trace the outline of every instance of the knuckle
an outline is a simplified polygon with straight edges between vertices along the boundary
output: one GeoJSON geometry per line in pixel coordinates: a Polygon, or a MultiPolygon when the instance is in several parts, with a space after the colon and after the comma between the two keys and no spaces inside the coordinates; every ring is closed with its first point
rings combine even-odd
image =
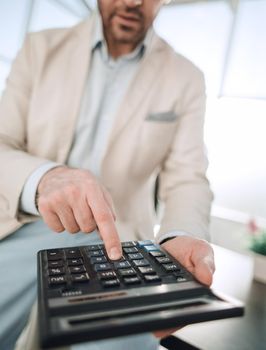
{"type": "Polygon", "coordinates": [[[94,200],[95,193],[97,188],[97,184],[92,182],[93,181],[86,181],[86,183],[84,183],[87,197],[90,200],[88,201],[93,200],[94,200]]]}
{"type": "Polygon", "coordinates": [[[41,213],[46,213],[50,211],[50,204],[48,200],[42,197],[41,196],[38,200],[38,209],[40,212],[41,213]]]}
{"type": "Polygon", "coordinates": [[[79,227],[75,226],[69,226],[67,230],[69,231],[67,232],[74,234],[79,232],[80,231],[79,227]]]}
{"type": "Polygon", "coordinates": [[[74,170],[76,174],[76,175],[80,177],[87,178],[90,173],[88,170],[84,169],[76,169],[74,170]]]}
{"type": "Polygon", "coordinates": [[[64,231],[64,227],[62,226],[57,226],[53,227],[53,230],[58,233],[60,233],[64,231]]]}
{"type": "Polygon", "coordinates": [[[95,186],[99,187],[99,183],[96,178],[92,175],[88,173],[87,174],[85,181],[85,185],[90,188],[92,187],[94,188],[95,186]]]}
{"type": "Polygon", "coordinates": [[[87,181],[93,178],[89,171],[84,169],[80,169],[79,172],[80,176],[86,181],[87,181]]]}
{"type": "Polygon", "coordinates": [[[79,190],[77,186],[74,184],[69,184],[65,187],[64,191],[67,196],[71,196],[72,198],[76,198],[79,194],[79,190]]]}
{"type": "Polygon", "coordinates": [[[61,223],[45,219],[46,220],[44,220],[49,228],[55,232],[59,233],[64,231],[64,227],[61,224],[61,223]]]}
{"type": "Polygon", "coordinates": [[[108,211],[103,211],[98,214],[98,218],[99,222],[104,223],[109,223],[112,219],[112,217],[108,211]]]}
{"type": "Polygon", "coordinates": [[[199,246],[201,246],[203,248],[207,249],[211,249],[211,246],[210,245],[206,240],[202,239],[198,239],[198,242],[197,242],[199,246]]]}
{"type": "Polygon", "coordinates": [[[57,191],[53,193],[51,197],[51,203],[52,201],[53,205],[57,205],[56,206],[60,204],[61,204],[62,198],[62,193],[58,191],[57,191]]]}
{"type": "Polygon", "coordinates": [[[62,193],[58,191],[56,191],[48,195],[39,197],[38,202],[38,208],[42,210],[43,211],[50,211],[52,207],[60,205],[62,201],[62,193]]]}
{"type": "Polygon", "coordinates": [[[97,224],[84,224],[86,225],[81,225],[81,227],[80,227],[83,232],[89,233],[95,230],[97,226],[95,225],[97,224]]]}

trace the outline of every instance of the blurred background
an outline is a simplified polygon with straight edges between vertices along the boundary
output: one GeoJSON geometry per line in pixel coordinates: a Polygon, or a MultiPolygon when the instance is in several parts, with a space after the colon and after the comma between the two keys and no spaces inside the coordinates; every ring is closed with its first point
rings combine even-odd
{"type": "MultiPolygon", "coordinates": [[[[206,78],[208,100],[206,117],[205,138],[210,164],[208,174],[215,197],[212,213],[211,228],[211,237],[213,242],[225,247],[239,251],[246,251],[247,231],[251,228],[246,224],[251,220],[255,220],[256,224],[262,228],[266,228],[266,59],[266,0],[216,0],[202,1],[183,0],[171,2],[163,8],[156,21],[155,30],[164,38],[180,53],[187,57],[203,70],[206,78]]],[[[74,25],[85,18],[96,5],[96,1],[82,0],[0,0],[0,97],[4,89],[5,82],[10,70],[12,62],[23,42],[26,33],[53,27],[65,27],[74,25]]]]}

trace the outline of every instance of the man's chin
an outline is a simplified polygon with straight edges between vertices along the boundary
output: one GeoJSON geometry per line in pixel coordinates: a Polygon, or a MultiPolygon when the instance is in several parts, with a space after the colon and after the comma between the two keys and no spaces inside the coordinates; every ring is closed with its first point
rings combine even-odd
{"type": "Polygon", "coordinates": [[[136,31],[130,30],[127,28],[117,28],[113,33],[113,37],[115,38],[116,42],[118,42],[122,44],[137,44],[141,39],[139,38],[143,37],[136,31]]]}

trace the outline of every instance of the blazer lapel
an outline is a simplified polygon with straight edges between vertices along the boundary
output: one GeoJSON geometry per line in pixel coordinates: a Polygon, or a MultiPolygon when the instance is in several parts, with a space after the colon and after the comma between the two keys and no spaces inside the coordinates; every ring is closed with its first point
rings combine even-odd
{"type": "Polygon", "coordinates": [[[58,155],[59,161],[65,162],[72,144],[76,122],[78,116],[88,72],[91,56],[91,48],[90,46],[93,26],[95,19],[94,15],[84,22],[83,22],[77,27],[72,40],[71,54],[63,59],[62,69],[64,69],[64,83],[60,87],[63,89],[62,94],[64,100],[59,102],[65,107],[60,106],[64,117],[61,119],[60,138],[60,154],[58,155]]]}
{"type": "Polygon", "coordinates": [[[156,77],[158,77],[158,73],[163,62],[164,45],[160,38],[155,34],[154,35],[150,48],[147,48],[148,52],[146,52],[145,56],[138,70],[136,75],[130,85],[115,118],[114,125],[112,129],[106,150],[108,154],[113,144],[117,139],[119,134],[128,126],[130,122],[133,118],[137,117],[136,111],[147,94],[152,84],[156,77]]]}

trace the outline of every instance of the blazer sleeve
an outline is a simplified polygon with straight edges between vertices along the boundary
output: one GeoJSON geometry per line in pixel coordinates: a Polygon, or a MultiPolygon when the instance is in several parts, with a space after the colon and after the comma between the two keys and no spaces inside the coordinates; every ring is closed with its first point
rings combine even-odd
{"type": "Polygon", "coordinates": [[[0,165],[1,169],[0,174],[0,194],[3,198],[10,218],[18,218],[18,212],[20,196],[25,182],[32,172],[47,160],[32,155],[27,152],[27,122],[28,112],[30,107],[33,84],[34,64],[31,52],[31,36],[29,35],[26,39],[22,48],[19,52],[12,66],[11,72],[7,80],[6,88],[2,96],[0,103],[0,165]]]}
{"type": "Polygon", "coordinates": [[[194,67],[184,90],[181,103],[181,115],[179,107],[179,121],[177,127],[175,136],[169,153],[165,160],[159,175],[159,198],[163,203],[164,208],[160,231],[157,236],[158,241],[163,233],[176,230],[185,232],[203,239],[208,239],[208,228],[211,202],[213,197],[206,175],[208,163],[205,151],[203,136],[205,105],[206,98],[205,93],[205,85],[203,75],[199,70],[194,67]]]}

